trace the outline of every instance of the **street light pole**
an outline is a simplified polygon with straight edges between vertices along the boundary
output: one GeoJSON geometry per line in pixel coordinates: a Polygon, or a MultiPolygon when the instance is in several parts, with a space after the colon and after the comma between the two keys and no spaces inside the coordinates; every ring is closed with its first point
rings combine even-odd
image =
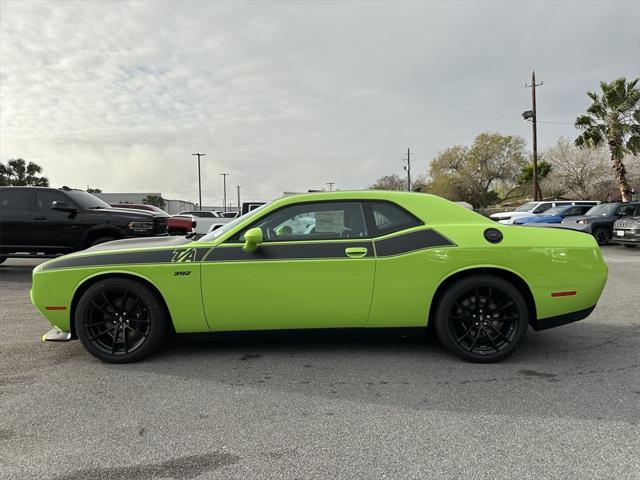
{"type": "Polygon", "coordinates": [[[533,201],[542,200],[538,180],[538,166],[537,159],[538,161],[537,148],[537,123],[536,100],[536,87],[543,85],[543,81],[536,85],[535,75],[535,71],[532,71],[532,81],[531,85],[524,84],[527,87],[532,87],[532,114],[531,118],[532,122],[533,138],[533,176],[533,201]]]}
{"type": "Polygon", "coordinates": [[[241,186],[240,185],[236,185],[237,193],[237,204],[238,214],[239,214],[241,210],[240,191],[241,186]]]}
{"type": "Polygon", "coordinates": [[[403,160],[407,160],[407,165],[404,167],[407,172],[407,191],[411,191],[411,169],[410,158],[411,154],[410,149],[409,147],[407,150],[407,158],[403,160]]]}
{"type": "Polygon", "coordinates": [[[198,160],[198,178],[199,198],[199,207],[201,210],[202,206],[201,185],[201,170],[200,157],[202,156],[206,156],[206,154],[200,153],[193,153],[192,156],[197,156],[198,160]]]}
{"type": "Polygon", "coordinates": [[[226,183],[226,176],[230,175],[227,173],[222,173],[219,175],[223,176],[223,180],[224,198],[223,203],[224,201],[224,210],[226,213],[227,209],[227,202],[226,183]]]}

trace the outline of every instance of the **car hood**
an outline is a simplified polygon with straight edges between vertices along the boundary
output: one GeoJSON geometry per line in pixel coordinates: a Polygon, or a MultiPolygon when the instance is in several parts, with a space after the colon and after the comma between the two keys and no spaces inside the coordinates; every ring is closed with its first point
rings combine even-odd
{"type": "Polygon", "coordinates": [[[193,239],[181,236],[161,236],[163,237],[139,238],[116,240],[99,244],[91,247],[82,251],[82,253],[87,253],[135,249],[159,248],[164,247],[168,248],[181,246],[193,242],[193,239]]]}
{"type": "Polygon", "coordinates": [[[151,220],[155,217],[164,217],[168,216],[159,213],[141,210],[132,209],[126,208],[112,208],[103,208],[91,209],[92,213],[103,215],[117,215],[126,216],[132,218],[137,218],[143,220],[151,220]]]}
{"type": "Polygon", "coordinates": [[[580,220],[588,220],[586,221],[593,220],[610,220],[611,218],[610,216],[604,215],[584,215],[582,216],[576,216],[570,217],[571,220],[576,222],[580,220]]]}

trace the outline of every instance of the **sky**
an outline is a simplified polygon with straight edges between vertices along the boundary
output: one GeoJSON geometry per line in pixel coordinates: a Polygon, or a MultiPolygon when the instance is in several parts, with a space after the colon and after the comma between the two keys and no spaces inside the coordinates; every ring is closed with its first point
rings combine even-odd
{"type": "Polygon", "coordinates": [[[413,176],[427,173],[430,160],[449,146],[470,144],[484,130],[523,136],[530,146],[531,127],[520,115],[531,107],[530,81],[532,68],[543,85],[537,89],[540,149],[554,144],[560,136],[576,137],[573,121],[590,103],[585,91],[598,89],[600,80],[640,77],[640,1],[376,1],[326,2],[100,1],[0,1],[0,161],[18,157],[40,164],[53,186],[92,187],[108,192],[160,192],[167,198],[197,201],[197,164],[192,152],[206,153],[202,158],[203,204],[221,204],[223,185],[221,173],[227,173],[228,198],[235,200],[235,185],[241,185],[242,200],[269,200],[287,191],[328,188],[327,181],[342,189],[362,189],[388,173],[404,175],[402,158],[411,147],[413,176]]]}

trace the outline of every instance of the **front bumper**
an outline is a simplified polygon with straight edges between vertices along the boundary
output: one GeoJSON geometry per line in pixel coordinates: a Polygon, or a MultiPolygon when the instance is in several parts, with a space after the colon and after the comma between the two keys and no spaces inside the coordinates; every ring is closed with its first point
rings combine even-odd
{"type": "Polygon", "coordinates": [[[556,327],[584,319],[592,313],[596,306],[595,304],[593,306],[583,310],[546,318],[531,322],[531,325],[534,331],[538,331],[556,327]]]}
{"type": "Polygon", "coordinates": [[[72,332],[64,332],[54,327],[40,337],[43,342],[67,342],[73,339],[72,332]]]}
{"type": "Polygon", "coordinates": [[[614,226],[613,229],[613,234],[611,240],[612,243],[630,244],[635,245],[640,245],[640,232],[628,229],[621,229],[614,226]],[[622,236],[619,235],[618,232],[623,232],[622,236]]]}

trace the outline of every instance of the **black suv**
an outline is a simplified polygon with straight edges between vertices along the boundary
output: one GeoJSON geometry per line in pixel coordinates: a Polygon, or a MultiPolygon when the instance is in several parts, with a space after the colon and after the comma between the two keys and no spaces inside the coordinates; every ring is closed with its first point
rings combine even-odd
{"type": "Polygon", "coordinates": [[[604,245],[608,244],[612,237],[613,226],[615,222],[621,218],[640,215],[640,202],[615,202],[613,203],[604,203],[593,207],[583,216],[573,217],[561,221],[563,225],[580,227],[580,229],[593,235],[599,245],[604,245]]]}
{"type": "Polygon", "coordinates": [[[113,208],[90,193],[65,187],[60,189],[39,187],[0,187],[0,263],[10,254],[42,255],[52,255],[77,251],[102,242],[131,237],[145,237],[159,235],[167,235],[167,215],[138,210],[113,208]]]}

